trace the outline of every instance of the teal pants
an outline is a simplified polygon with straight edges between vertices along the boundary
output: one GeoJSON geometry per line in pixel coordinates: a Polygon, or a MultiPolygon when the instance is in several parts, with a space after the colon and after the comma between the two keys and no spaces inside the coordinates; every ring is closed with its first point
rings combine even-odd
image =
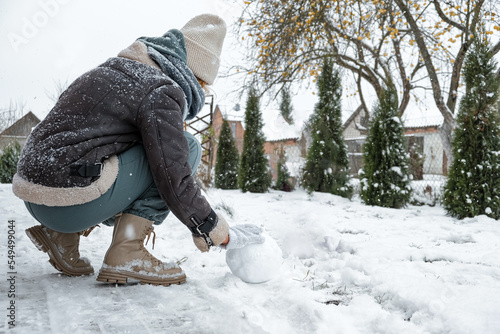
{"type": "MultiPolygon", "coordinates": [[[[25,202],[27,209],[36,220],[48,228],[64,233],[70,233],[83,231],[99,223],[110,225],[114,224],[114,216],[119,213],[128,213],[143,217],[159,225],[166,218],[170,211],[165,203],[160,197],[152,176],[144,149],[142,145],[138,145],[118,155],[119,161],[119,172],[116,180],[110,189],[100,197],[85,204],[62,207],[46,206],[25,202]]],[[[185,131],[185,136],[188,142],[190,151],[188,162],[192,169],[193,177],[201,160],[201,144],[190,134],[185,131]]]]}

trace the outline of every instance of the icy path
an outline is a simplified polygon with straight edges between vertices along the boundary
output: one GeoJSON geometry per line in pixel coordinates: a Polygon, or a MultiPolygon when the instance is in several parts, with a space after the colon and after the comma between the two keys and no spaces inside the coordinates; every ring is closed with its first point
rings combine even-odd
{"type": "MultiPolygon", "coordinates": [[[[179,286],[163,287],[132,285],[117,287],[96,282],[94,277],[72,278],[59,275],[47,261],[47,256],[36,249],[24,234],[24,229],[34,224],[21,201],[13,196],[9,185],[0,185],[0,220],[1,306],[0,333],[8,329],[8,299],[7,236],[8,220],[15,220],[16,252],[16,328],[8,333],[303,333],[500,333],[500,223],[484,216],[459,221],[446,216],[441,208],[418,207],[396,210],[363,206],[358,199],[351,201],[326,194],[316,194],[311,197],[300,191],[292,193],[243,194],[238,191],[211,190],[208,195],[214,207],[224,203],[235,211],[231,224],[248,223],[261,224],[279,243],[285,256],[279,277],[265,284],[251,285],[244,283],[231,274],[225,263],[225,253],[218,251],[203,255],[195,249],[187,229],[173,217],[156,228],[156,245],[152,253],[164,260],[179,260],[185,256],[189,259],[182,265],[188,276],[187,283],[179,286]]],[[[81,254],[89,258],[98,272],[113,230],[103,226],[81,241],[81,254]]]]}

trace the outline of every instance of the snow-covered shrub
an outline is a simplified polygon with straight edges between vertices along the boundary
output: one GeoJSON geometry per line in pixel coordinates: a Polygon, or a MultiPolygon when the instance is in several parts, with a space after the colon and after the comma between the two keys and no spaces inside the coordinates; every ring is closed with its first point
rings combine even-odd
{"type": "Polygon", "coordinates": [[[286,191],[290,191],[294,190],[294,186],[290,181],[291,177],[290,173],[286,164],[286,152],[282,146],[279,152],[279,157],[277,165],[277,180],[274,188],[278,190],[286,191]]]}
{"type": "Polygon", "coordinates": [[[292,114],[293,110],[292,100],[290,92],[290,88],[287,86],[285,86],[282,91],[281,98],[280,107],[280,113],[284,120],[289,124],[293,124],[294,122],[292,114]]]}
{"type": "Polygon", "coordinates": [[[375,108],[363,152],[364,167],[360,174],[361,197],[365,204],[385,207],[398,208],[404,207],[410,200],[412,189],[410,184],[411,178],[409,170],[409,160],[405,148],[403,132],[404,127],[398,113],[398,107],[397,96],[394,87],[390,86],[382,92],[377,106],[375,108]]]}
{"type": "Polygon", "coordinates": [[[7,145],[0,157],[0,183],[11,183],[13,177],[17,170],[17,165],[21,152],[21,148],[20,144],[16,141],[7,145]]]}
{"type": "Polygon", "coordinates": [[[256,91],[251,88],[247,101],[245,115],[245,123],[246,127],[244,137],[244,141],[238,177],[238,186],[244,192],[253,192],[260,193],[268,191],[271,184],[271,179],[268,166],[269,164],[264,152],[264,148],[265,138],[262,130],[263,122],[259,104],[259,98],[256,91]]]}
{"type": "Polygon", "coordinates": [[[307,157],[307,161],[303,171],[302,182],[302,186],[309,192],[315,191],[326,192],[345,197],[351,197],[353,190],[349,183],[350,177],[348,173],[349,165],[347,150],[342,133],[343,125],[341,119],[341,97],[342,91],[340,75],[338,71],[334,71],[332,60],[325,58],[321,74],[319,76],[317,85],[319,93],[319,100],[315,107],[310,123],[312,136],[312,143],[308,150],[307,157]]]}
{"type": "Polygon", "coordinates": [[[443,202],[445,208],[449,214],[460,219],[485,214],[496,219],[500,219],[500,129],[498,118],[499,80],[496,76],[496,64],[487,44],[476,41],[466,59],[464,67],[464,75],[466,86],[466,94],[461,100],[452,145],[454,159],[450,169],[444,193],[443,202]]]}
{"type": "Polygon", "coordinates": [[[239,154],[234,141],[228,122],[224,119],[222,126],[221,133],[219,139],[215,169],[215,187],[223,189],[237,189],[238,185],[237,183],[238,179],[239,158],[239,154]]]}

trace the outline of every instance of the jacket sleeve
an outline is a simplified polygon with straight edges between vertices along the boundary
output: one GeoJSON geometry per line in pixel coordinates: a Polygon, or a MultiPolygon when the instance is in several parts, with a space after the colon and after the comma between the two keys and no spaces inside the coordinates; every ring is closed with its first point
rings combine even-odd
{"type": "Polygon", "coordinates": [[[189,152],[188,142],[184,135],[182,113],[185,102],[184,93],[178,86],[164,85],[151,91],[143,101],[139,109],[137,121],[152,174],[160,195],[174,215],[189,228],[196,235],[196,226],[215,214],[207,201],[201,194],[200,190],[191,174],[192,170],[188,162],[189,152]]]}

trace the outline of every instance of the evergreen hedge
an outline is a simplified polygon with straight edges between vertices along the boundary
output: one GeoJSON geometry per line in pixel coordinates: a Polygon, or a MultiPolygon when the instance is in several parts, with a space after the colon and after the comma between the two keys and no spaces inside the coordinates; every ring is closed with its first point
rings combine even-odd
{"type": "Polygon", "coordinates": [[[21,152],[21,148],[20,144],[16,141],[16,142],[10,144],[6,146],[0,158],[0,183],[12,183],[13,176],[17,171],[17,166],[18,162],[21,152]]]}
{"type": "Polygon", "coordinates": [[[234,141],[231,130],[227,121],[225,119],[223,122],[218,145],[215,170],[215,187],[223,189],[238,189],[238,184],[239,154],[234,141]]]}
{"type": "Polygon", "coordinates": [[[244,192],[251,192],[260,193],[267,192],[271,184],[271,178],[268,169],[269,164],[264,152],[264,148],[265,138],[262,130],[263,124],[259,103],[259,98],[255,90],[251,89],[247,100],[245,114],[245,123],[246,127],[244,137],[243,149],[238,176],[238,186],[244,192]]]}
{"type": "Polygon", "coordinates": [[[466,93],[460,103],[456,127],[452,144],[454,160],[450,168],[443,196],[443,203],[446,210],[450,215],[460,219],[485,214],[495,219],[500,219],[500,130],[498,118],[499,80],[495,74],[497,65],[494,60],[487,44],[476,41],[466,58],[463,71],[466,87],[466,93]]]}
{"type": "Polygon", "coordinates": [[[349,162],[347,152],[347,148],[344,141],[342,132],[343,126],[341,119],[341,97],[342,91],[340,75],[338,71],[334,71],[332,59],[325,58],[317,84],[319,100],[315,106],[313,114],[310,121],[310,126],[312,138],[312,143],[308,150],[306,164],[303,170],[301,185],[309,192],[317,191],[320,192],[326,192],[345,197],[351,197],[353,192],[352,186],[349,185],[349,162]]]}
{"type": "Polygon", "coordinates": [[[410,199],[412,190],[410,185],[411,179],[409,168],[409,158],[405,149],[404,132],[404,126],[398,114],[398,106],[397,95],[394,87],[390,86],[381,93],[379,101],[374,110],[373,117],[365,144],[363,156],[364,166],[360,173],[361,197],[365,204],[393,208],[400,208],[406,206],[410,199]]]}

